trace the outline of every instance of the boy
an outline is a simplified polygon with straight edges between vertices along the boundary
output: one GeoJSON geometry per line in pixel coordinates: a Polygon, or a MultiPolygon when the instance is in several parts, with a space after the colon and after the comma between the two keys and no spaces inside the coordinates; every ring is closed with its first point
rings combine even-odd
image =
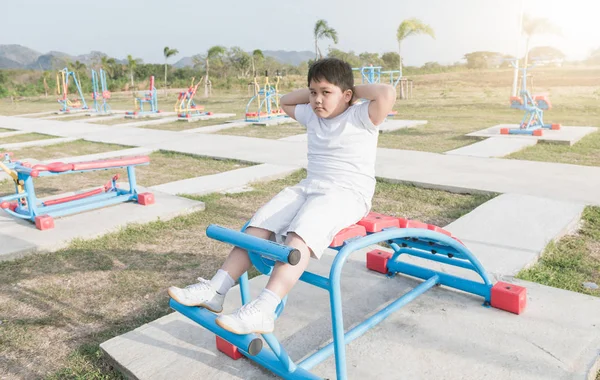
{"type": "MultiPolygon", "coordinates": [[[[354,86],[352,69],[345,61],[330,58],[317,61],[311,65],[308,75],[308,88],[294,91],[281,98],[282,109],[291,117],[307,128],[308,144],[308,158],[307,177],[298,184],[283,190],[255,213],[245,232],[267,240],[273,234],[286,236],[285,244],[301,251],[301,261],[295,266],[280,262],[276,263],[267,285],[258,298],[230,314],[217,317],[216,324],[235,334],[270,333],[274,328],[275,310],[283,297],[290,291],[308,265],[311,256],[318,259],[340,230],[358,221],[369,212],[375,188],[374,168],[378,135],[377,126],[383,122],[394,105],[396,94],[392,85],[375,84],[354,86]],[[369,101],[359,104],[352,104],[359,97],[369,101]]],[[[183,305],[204,307],[216,313],[221,313],[225,295],[239,277],[251,267],[251,262],[245,250],[234,247],[221,268],[210,281],[199,278],[200,282],[184,288],[169,287],[168,294],[183,305]]]]}

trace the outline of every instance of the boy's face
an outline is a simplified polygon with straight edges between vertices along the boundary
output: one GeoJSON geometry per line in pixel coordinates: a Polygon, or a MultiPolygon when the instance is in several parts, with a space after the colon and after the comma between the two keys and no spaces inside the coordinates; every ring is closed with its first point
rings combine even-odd
{"type": "Polygon", "coordinates": [[[316,115],[322,118],[332,118],[342,113],[348,108],[350,100],[352,99],[352,90],[342,91],[340,87],[331,83],[324,79],[318,82],[312,79],[309,86],[310,94],[310,103],[316,115]]]}

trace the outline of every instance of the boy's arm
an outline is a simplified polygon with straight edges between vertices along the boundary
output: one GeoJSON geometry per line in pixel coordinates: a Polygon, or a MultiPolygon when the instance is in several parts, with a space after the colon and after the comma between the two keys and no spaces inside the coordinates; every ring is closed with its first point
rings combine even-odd
{"type": "Polygon", "coordinates": [[[296,105],[301,104],[307,104],[311,101],[309,99],[310,91],[307,87],[302,89],[298,89],[281,97],[280,102],[282,108],[287,115],[292,118],[296,120],[295,111],[296,105]]]}
{"type": "Polygon", "coordinates": [[[369,111],[369,117],[372,123],[377,126],[383,122],[392,109],[396,99],[396,91],[393,86],[385,84],[367,84],[363,85],[355,85],[355,98],[361,98],[370,100],[368,111],[369,111]]]}

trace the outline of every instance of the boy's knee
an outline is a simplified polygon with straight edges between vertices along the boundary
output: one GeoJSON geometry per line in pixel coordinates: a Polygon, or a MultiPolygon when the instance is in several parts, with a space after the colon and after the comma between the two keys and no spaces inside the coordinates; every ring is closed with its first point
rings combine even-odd
{"type": "Polygon", "coordinates": [[[247,227],[245,231],[247,234],[267,240],[271,239],[272,232],[268,230],[262,228],[254,227],[247,227]]]}

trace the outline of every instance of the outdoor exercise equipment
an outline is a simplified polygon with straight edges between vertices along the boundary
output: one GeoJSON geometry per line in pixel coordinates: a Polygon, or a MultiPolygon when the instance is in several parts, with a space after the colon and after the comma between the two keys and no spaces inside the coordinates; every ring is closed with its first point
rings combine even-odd
{"type": "Polygon", "coordinates": [[[142,205],[149,205],[154,203],[154,197],[152,193],[138,193],[135,172],[135,166],[149,164],[149,156],[135,156],[129,157],[83,162],[69,163],[56,162],[47,164],[32,165],[24,162],[15,162],[12,169],[0,163],[0,168],[9,173],[15,182],[16,189],[15,194],[0,198],[0,208],[12,216],[18,218],[33,221],[38,229],[45,230],[53,228],[54,224],[53,218],[65,216],[129,201],[134,201],[142,205]],[[54,176],[103,170],[119,169],[126,168],[129,182],[129,189],[122,189],[117,187],[118,173],[106,184],[98,188],[68,196],[46,200],[40,202],[36,196],[33,178],[54,176]]]}
{"type": "Polygon", "coordinates": [[[92,83],[93,91],[92,96],[94,105],[95,113],[99,115],[108,115],[112,114],[108,101],[110,99],[111,95],[110,91],[108,91],[106,77],[106,73],[103,69],[99,69],[99,73],[94,70],[91,71],[92,75],[92,83]]]}
{"type": "MultiPolygon", "coordinates": [[[[398,70],[382,71],[382,66],[376,66],[371,65],[367,66],[364,66],[360,68],[352,68],[353,71],[357,71],[361,73],[362,84],[384,83],[388,83],[395,88],[399,85],[398,84],[402,79],[400,76],[400,71],[398,70]],[[382,82],[382,73],[384,76],[384,82],[382,82]],[[387,75],[389,80],[390,81],[385,81],[387,75]]],[[[395,111],[391,111],[387,116],[394,116],[398,113],[395,111]]],[[[411,82],[411,94],[412,92],[412,80],[411,82]]],[[[408,94],[408,91],[405,92],[408,94]]]]}
{"type": "Polygon", "coordinates": [[[62,106],[59,111],[64,112],[70,112],[76,110],[87,110],[88,107],[82,92],[80,84],[75,73],[67,68],[66,67],[58,72],[56,75],[57,93],[62,97],[57,100],[62,106]],[[79,95],[79,99],[68,99],[68,89],[70,83],[74,83],[79,95]]]}
{"type": "Polygon", "coordinates": [[[197,92],[198,86],[202,83],[203,79],[199,80],[195,86],[194,84],[195,78],[192,78],[191,84],[186,91],[179,93],[177,101],[175,105],[175,111],[178,116],[178,120],[183,120],[188,121],[191,119],[201,116],[212,115],[212,112],[204,112],[204,106],[196,104],[193,99],[197,92]]]}
{"type": "MultiPolygon", "coordinates": [[[[523,311],[526,303],[526,288],[501,282],[493,284],[480,263],[464,244],[449,232],[439,227],[421,222],[374,213],[370,213],[358,223],[340,231],[329,246],[337,251],[328,278],[305,270],[300,279],[305,282],[328,291],[330,295],[331,318],[333,327],[333,342],[315,352],[299,363],[295,364],[273,334],[261,334],[270,349],[263,348],[263,341],[257,334],[239,335],[231,333],[216,324],[216,315],[204,308],[183,306],[171,298],[169,306],[217,335],[217,348],[234,358],[245,356],[285,379],[318,379],[310,370],[334,353],[337,379],[347,379],[345,345],[363,334],[397,310],[436,285],[442,285],[482,297],[484,306],[491,306],[518,314],[523,311]],[[385,274],[392,279],[397,273],[425,280],[413,289],[348,331],[344,332],[340,281],[342,268],[349,256],[359,250],[381,242],[387,243],[393,252],[375,249],[367,253],[367,268],[385,274]],[[475,272],[479,280],[475,281],[403,261],[408,256],[429,260],[475,272]]],[[[206,231],[208,237],[248,250],[253,265],[263,274],[270,275],[277,261],[295,265],[300,261],[300,252],[294,248],[245,234],[245,225],[241,232],[214,225],[209,225],[206,231]]],[[[248,277],[246,272],[240,279],[242,304],[250,302],[248,277]]],[[[276,318],[280,317],[287,300],[286,296],[276,310],[276,318]]]]}
{"type": "Polygon", "coordinates": [[[268,71],[266,71],[264,87],[261,88],[258,82],[256,75],[254,77],[254,94],[247,104],[245,115],[245,121],[250,122],[257,122],[284,117],[288,117],[280,107],[279,99],[281,96],[278,87],[281,77],[278,70],[276,73],[276,81],[274,86],[270,85],[268,71]]]}
{"type": "MultiPolygon", "coordinates": [[[[511,108],[526,111],[519,125],[519,128],[501,128],[501,134],[521,134],[539,136],[543,136],[543,129],[560,130],[560,124],[548,124],[544,122],[544,112],[551,109],[550,99],[543,95],[532,96],[528,90],[527,85],[527,70],[536,67],[535,61],[533,64],[519,68],[522,76],[521,83],[521,88],[518,96],[510,96],[510,104],[511,108]]],[[[513,67],[517,68],[515,59],[510,61],[513,67]]]]}
{"type": "Polygon", "coordinates": [[[157,114],[161,112],[158,108],[157,90],[154,84],[154,76],[150,76],[150,83],[148,92],[140,94],[140,97],[134,97],[134,105],[135,109],[134,111],[126,112],[125,117],[127,118],[131,118],[143,115],[157,114]],[[148,104],[149,108],[144,109],[144,104],[148,104]]]}

